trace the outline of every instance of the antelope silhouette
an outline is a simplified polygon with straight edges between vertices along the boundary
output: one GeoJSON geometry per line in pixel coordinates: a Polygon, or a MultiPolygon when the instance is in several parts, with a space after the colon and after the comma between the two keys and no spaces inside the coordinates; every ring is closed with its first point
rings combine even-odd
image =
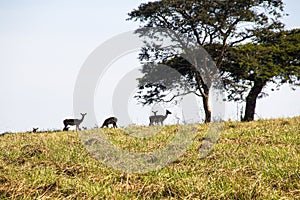
{"type": "Polygon", "coordinates": [[[39,128],[33,128],[33,131],[31,132],[36,133],[38,129],[39,128]]]}
{"type": "Polygon", "coordinates": [[[68,131],[69,129],[69,127],[65,127],[64,126],[63,131],[68,131]]]}
{"type": "Polygon", "coordinates": [[[102,126],[101,127],[101,128],[108,127],[109,124],[112,124],[114,128],[117,128],[117,124],[116,124],[118,120],[116,117],[110,117],[108,118],[104,121],[102,126]]]}
{"type": "Polygon", "coordinates": [[[161,123],[159,124],[163,125],[163,121],[167,118],[168,114],[173,114],[168,110],[166,110],[166,114],[164,115],[156,115],[157,111],[152,113],[154,113],[154,115],[149,117],[150,122],[149,126],[154,125],[154,123],[157,124],[161,123]]]}
{"type": "Polygon", "coordinates": [[[78,130],[80,130],[79,126],[82,122],[83,121],[85,116],[87,113],[80,113],[82,117],[81,119],[66,119],[63,121],[64,127],[63,131],[64,130],[68,130],[68,126],[71,125],[69,126],[74,126],[75,124],[76,128],[76,132],[78,130]]]}

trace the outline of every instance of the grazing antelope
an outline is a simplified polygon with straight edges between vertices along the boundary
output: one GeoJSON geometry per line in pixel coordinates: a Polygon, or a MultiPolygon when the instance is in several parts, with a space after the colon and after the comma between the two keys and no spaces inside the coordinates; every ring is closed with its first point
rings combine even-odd
{"type": "Polygon", "coordinates": [[[64,126],[63,131],[68,131],[69,129],[69,127],[65,127],[64,126]]]}
{"type": "Polygon", "coordinates": [[[106,127],[108,127],[109,124],[112,124],[114,128],[117,128],[117,124],[116,124],[118,120],[116,117],[110,117],[108,118],[104,121],[102,126],[101,127],[101,128],[106,127]]]}
{"type": "Polygon", "coordinates": [[[33,131],[31,132],[36,133],[38,129],[39,128],[33,128],[33,131]]]}
{"type": "Polygon", "coordinates": [[[173,114],[168,110],[166,110],[166,114],[164,115],[156,115],[157,111],[152,113],[154,113],[154,115],[149,117],[150,122],[149,126],[154,125],[154,123],[163,125],[163,121],[167,118],[168,114],[173,114]]]}
{"type": "Polygon", "coordinates": [[[81,129],[79,127],[79,126],[82,122],[83,121],[85,116],[87,113],[80,113],[82,117],[81,119],[66,119],[63,121],[64,127],[63,131],[64,130],[68,130],[67,127],[68,129],[68,125],[73,126],[75,125],[76,127],[76,131],[81,129]]]}

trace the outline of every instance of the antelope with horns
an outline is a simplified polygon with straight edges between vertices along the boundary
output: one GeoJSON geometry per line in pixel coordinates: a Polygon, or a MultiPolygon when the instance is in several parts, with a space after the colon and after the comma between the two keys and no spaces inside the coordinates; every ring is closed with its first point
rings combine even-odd
{"type": "Polygon", "coordinates": [[[64,126],[64,130],[68,130],[67,127],[70,126],[76,126],[76,131],[81,129],[79,127],[79,126],[82,122],[83,121],[85,116],[87,113],[80,113],[82,117],[81,119],[65,119],[63,122],[64,126]]]}
{"type": "Polygon", "coordinates": [[[168,114],[173,114],[168,110],[166,110],[166,114],[164,115],[156,115],[157,111],[152,113],[154,113],[154,115],[149,117],[150,122],[149,126],[154,125],[154,123],[163,125],[163,121],[167,118],[168,114]]]}

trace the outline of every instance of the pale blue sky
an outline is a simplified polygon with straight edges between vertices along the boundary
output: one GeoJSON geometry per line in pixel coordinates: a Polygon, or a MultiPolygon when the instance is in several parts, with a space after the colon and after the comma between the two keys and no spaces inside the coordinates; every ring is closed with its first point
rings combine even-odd
{"type": "MultiPolygon", "coordinates": [[[[28,131],[35,127],[42,129],[62,128],[62,120],[66,117],[73,117],[73,93],[75,81],[81,66],[90,53],[103,42],[113,36],[135,28],[139,25],[131,21],[126,21],[127,13],[137,7],[142,1],[135,0],[127,1],[112,0],[108,1],[98,0],[81,1],[51,0],[8,0],[10,1],[0,0],[0,89],[1,93],[0,104],[0,133],[6,131],[28,131]]],[[[300,97],[299,90],[293,92],[285,87],[279,92],[274,92],[268,97],[258,101],[257,112],[262,118],[295,116],[300,114],[300,108],[299,101],[300,97]]],[[[288,28],[300,27],[299,0],[286,0],[286,10],[290,15],[284,20],[288,28]]],[[[104,110],[98,109],[97,116],[100,124],[106,116],[112,115],[109,109],[104,110]]],[[[227,111],[229,116],[236,117],[236,111],[230,105],[227,111]]],[[[141,116],[132,116],[133,120],[141,116]]],[[[141,122],[144,120],[137,120],[137,123],[141,122]]],[[[74,113],[77,118],[79,113],[74,113]]]]}

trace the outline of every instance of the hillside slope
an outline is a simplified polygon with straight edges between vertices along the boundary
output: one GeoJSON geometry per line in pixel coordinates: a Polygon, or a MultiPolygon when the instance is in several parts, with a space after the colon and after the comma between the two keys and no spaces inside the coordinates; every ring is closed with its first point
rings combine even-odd
{"type": "MultiPolygon", "coordinates": [[[[90,156],[76,132],[34,133],[23,133],[0,136],[0,199],[116,199],[220,199],[300,199],[300,117],[289,119],[265,120],[246,123],[226,122],[218,142],[207,157],[200,159],[197,151],[207,130],[207,125],[197,125],[197,132],[194,141],[189,147],[187,152],[176,161],[162,169],[142,174],[128,174],[112,169],[90,156]]],[[[165,145],[176,131],[177,126],[166,126],[156,135],[145,139],[133,138],[121,129],[104,129],[112,142],[129,151],[151,151],[165,145]]]]}

